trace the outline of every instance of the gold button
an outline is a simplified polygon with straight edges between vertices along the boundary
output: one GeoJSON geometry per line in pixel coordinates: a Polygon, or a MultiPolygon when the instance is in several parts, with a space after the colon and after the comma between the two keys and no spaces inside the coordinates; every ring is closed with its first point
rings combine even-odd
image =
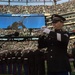
{"type": "Polygon", "coordinates": [[[52,58],[52,56],[49,57],[52,58]]]}
{"type": "Polygon", "coordinates": [[[51,51],[53,51],[52,49],[51,51]]]}

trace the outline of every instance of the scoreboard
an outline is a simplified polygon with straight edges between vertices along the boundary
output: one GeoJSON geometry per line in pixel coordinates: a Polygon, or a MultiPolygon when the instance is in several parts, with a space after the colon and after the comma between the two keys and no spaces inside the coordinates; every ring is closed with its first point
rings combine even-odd
{"type": "Polygon", "coordinates": [[[1,29],[8,28],[8,27],[13,27],[14,23],[16,28],[16,24],[18,25],[18,24],[21,24],[19,25],[19,28],[21,28],[20,25],[22,26],[25,26],[28,29],[32,28],[33,30],[34,28],[40,28],[45,25],[45,17],[44,14],[0,14],[0,27],[1,29]],[[16,22],[16,23],[15,23],[16,22]]]}

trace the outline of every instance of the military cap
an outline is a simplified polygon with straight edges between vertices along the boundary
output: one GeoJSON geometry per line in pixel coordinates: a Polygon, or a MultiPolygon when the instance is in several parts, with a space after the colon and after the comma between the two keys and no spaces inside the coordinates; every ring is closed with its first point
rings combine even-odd
{"type": "Polygon", "coordinates": [[[62,22],[66,21],[66,19],[60,15],[56,14],[53,14],[51,17],[51,18],[52,23],[57,23],[58,21],[62,22]]]}

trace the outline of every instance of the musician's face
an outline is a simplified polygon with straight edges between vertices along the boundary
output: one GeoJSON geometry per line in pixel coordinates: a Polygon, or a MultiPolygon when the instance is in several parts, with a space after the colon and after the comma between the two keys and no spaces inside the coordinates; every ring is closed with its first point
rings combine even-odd
{"type": "Polygon", "coordinates": [[[62,28],[64,24],[65,23],[59,21],[55,23],[52,23],[55,30],[56,29],[62,29],[62,28]]]}

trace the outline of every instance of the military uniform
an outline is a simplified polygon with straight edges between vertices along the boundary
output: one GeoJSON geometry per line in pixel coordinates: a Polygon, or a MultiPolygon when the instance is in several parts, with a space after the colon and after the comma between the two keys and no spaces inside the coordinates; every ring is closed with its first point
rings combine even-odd
{"type": "Polygon", "coordinates": [[[8,70],[8,74],[12,74],[12,61],[11,63],[12,58],[11,53],[12,55],[11,51],[8,51],[7,56],[7,64],[8,70]]]}
{"type": "Polygon", "coordinates": [[[44,52],[39,50],[37,50],[34,52],[35,56],[35,75],[45,75],[45,61],[44,56],[44,52]]]}
{"type": "Polygon", "coordinates": [[[29,71],[29,75],[35,75],[35,60],[34,53],[31,49],[28,54],[28,59],[29,71]]]}
{"type": "Polygon", "coordinates": [[[7,72],[7,67],[6,60],[7,62],[6,53],[5,51],[2,55],[2,74],[6,74],[7,72]]]}
{"type": "Polygon", "coordinates": [[[0,74],[4,73],[3,72],[3,68],[2,57],[2,53],[0,53],[0,74]]]}
{"type": "Polygon", "coordinates": [[[29,71],[28,58],[28,50],[24,51],[22,55],[23,67],[24,71],[24,75],[29,75],[29,71]]]}
{"type": "Polygon", "coordinates": [[[16,63],[17,61],[17,63],[18,75],[22,75],[22,59],[21,54],[22,56],[21,51],[22,50],[18,50],[17,53],[16,57],[17,59],[16,63]]]}
{"type": "Polygon", "coordinates": [[[13,66],[12,70],[12,74],[15,75],[17,74],[17,66],[16,59],[17,61],[16,55],[17,51],[12,51],[12,55],[11,53],[12,57],[12,66],[13,66]]]}
{"type": "Polygon", "coordinates": [[[73,44],[74,47],[72,49],[72,55],[74,59],[73,64],[75,70],[75,41],[73,44]]]}
{"type": "MultiPolygon", "coordinates": [[[[69,61],[68,54],[67,53],[67,49],[69,38],[69,33],[65,31],[64,31],[61,29],[56,29],[53,31],[49,30],[51,31],[47,34],[49,35],[47,35],[43,37],[44,36],[39,37],[38,44],[38,48],[47,48],[47,54],[46,58],[47,62],[47,74],[50,75],[63,75],[61,74],[66,75],[68,75],[68,70],[70,72],[71,71],[71,67],[69,61]]],[[[52,15],[52,22],[55,23],[60,22],[58,21],[62,22],[61,21],[63,22],[65,19],[58,15],[52,15]]]]}

